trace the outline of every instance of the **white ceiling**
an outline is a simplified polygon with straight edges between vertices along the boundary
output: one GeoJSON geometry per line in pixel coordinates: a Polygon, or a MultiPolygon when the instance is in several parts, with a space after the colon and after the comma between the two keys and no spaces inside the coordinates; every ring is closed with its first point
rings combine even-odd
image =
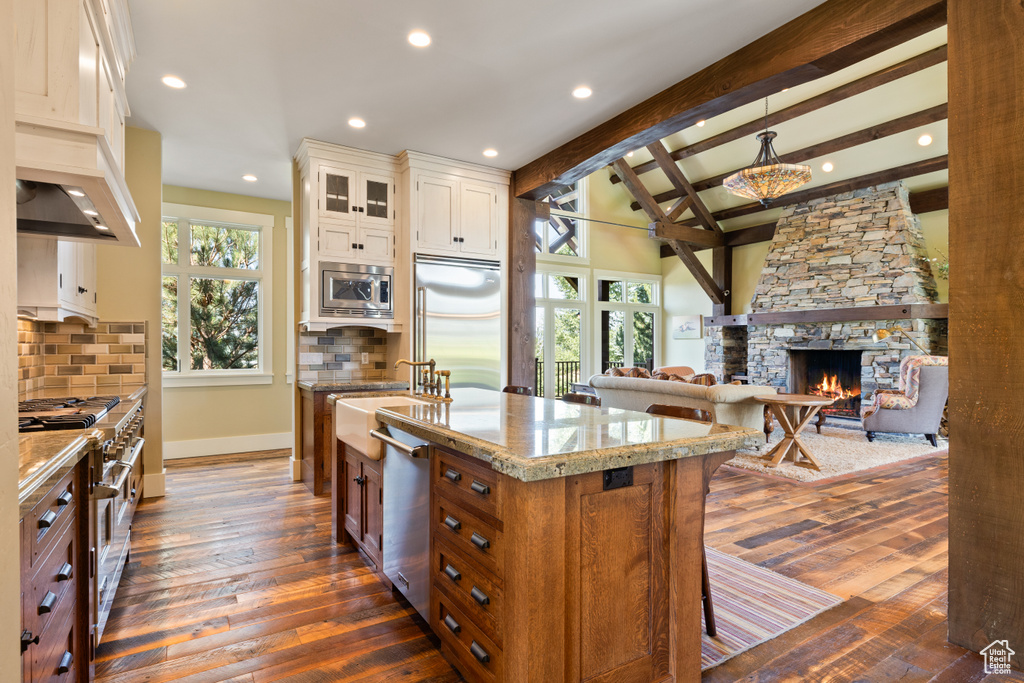
{"type": "Polygon", "coordinates": [[[161,2],[130,0],[138,57],[129,70],[127,88],[131,112],[130,125],[157,130],[163,135],[163,179],[166,184],[291,200],[290,160],[302,136],[390,154],[409,149],[510,169],[517,168],[812,8],[822,0],[586,0],[495,2],[420,0],[367,1],[191,0],[161,2]],[[415,28],[431,34],[432,46],[414,49],[405,38],[415,28]],[[159,81],[166,74],[179,75],[189,87],[171,91],[159,81]],[[588,100],[574,100],[570,90],[582,83],[595,90],[588,100]],[[365,119],[368,127],[357,131],[346,124],[352,115],[365,119]],[[490,161],[480,154],[487,147],[497,148],[500,156],[490,161]],[[241,180],[247,172],[260,177],[256,184],[241,180]]]}

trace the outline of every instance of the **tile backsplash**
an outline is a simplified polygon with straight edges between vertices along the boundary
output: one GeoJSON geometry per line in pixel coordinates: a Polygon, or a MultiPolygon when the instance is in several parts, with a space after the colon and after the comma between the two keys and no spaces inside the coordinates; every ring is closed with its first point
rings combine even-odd
{"type": "Polygon", "coordinates": [[[72,391],[84,392],[120,389],[122,385],[145,383],[146,341],[146,323],[122,322],[99,323],[93,328],[84,324],[47,322],[18,319],[19,395],[40,388],[65,387],[72,391]]]}
{"type": "Polygon", "coordinates": [[[387,349],[387,333],[381,330],[363,327],[332,328],[325,332],[299,332],[298,380],[303,381],[316,381],[337,382],[363,380],[382,380],[388,378],[387,349]],[[367,353],[367,362],[362,362],[362,353],[367,353]]]}

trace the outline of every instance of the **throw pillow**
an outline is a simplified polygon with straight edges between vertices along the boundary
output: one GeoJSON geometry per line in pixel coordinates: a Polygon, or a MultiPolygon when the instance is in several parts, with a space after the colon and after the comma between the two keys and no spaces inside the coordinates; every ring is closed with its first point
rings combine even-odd
{"type": "Polygon", "coordinates": [[[717,384],[715,376],[709,373],[704,373],[702,374],[698,374],[689,379],[689,382],[693,384],[697,384],[705,386],[713,386],[717,384]]]}

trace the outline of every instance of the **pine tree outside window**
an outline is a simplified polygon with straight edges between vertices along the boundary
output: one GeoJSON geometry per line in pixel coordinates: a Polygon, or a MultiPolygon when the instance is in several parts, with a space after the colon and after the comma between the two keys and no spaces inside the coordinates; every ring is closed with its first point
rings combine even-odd
{"type": "Polygon", "coordinates": [[[161,233],[162,277],[162,362],[165,386],[190,386],[212,384],[271,383],[273,378],[270,366],[272,216],[188,206],[165,204],[161,233]]]}

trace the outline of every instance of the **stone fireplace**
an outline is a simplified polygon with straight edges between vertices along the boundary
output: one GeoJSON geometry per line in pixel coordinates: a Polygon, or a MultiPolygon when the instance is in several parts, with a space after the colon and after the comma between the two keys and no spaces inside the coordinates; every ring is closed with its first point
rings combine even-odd
{"type": "Polygon", "coordinates": [[[836,415],[848,417],[859,417],[862,397],[861,381],[862,369],[862,352],[854,350],[791,350],[789,351],[790,367],[790,379],[789,392],[816,395],[835,399],[835,404],[820,411],[828,415],[836,415]]]}
{"type": "MultiPolygon", "coordinates": [[[[737,317],[737,325],[709,326],[704,353],[707,369],[727,381],[733,374],[746,374],[748,383],[775,386],[790,392],[807,392],[816,385],[805,376],[809,362],[821,360],[810,352],[839,352],[833,360],[847,377],[844,388],[847,393],[858,383],[860,400],[867,400],[877,388],[898,388],[898,369],[902,357],[920,352],[903,338],[874,344],[871,337],[877,329],[902,328],[912,339],[933,354],[946,355],[947,321],[939,316],[918,315],[936,307],[937,293],[918,220],[910,208],[907,190],[902,182],[894,182],[783,208],[752,302],[750,315],[737,317]]],[[[859,402],[845,399],[836,403],[837,414],[859,415],[859,402]]]]}

